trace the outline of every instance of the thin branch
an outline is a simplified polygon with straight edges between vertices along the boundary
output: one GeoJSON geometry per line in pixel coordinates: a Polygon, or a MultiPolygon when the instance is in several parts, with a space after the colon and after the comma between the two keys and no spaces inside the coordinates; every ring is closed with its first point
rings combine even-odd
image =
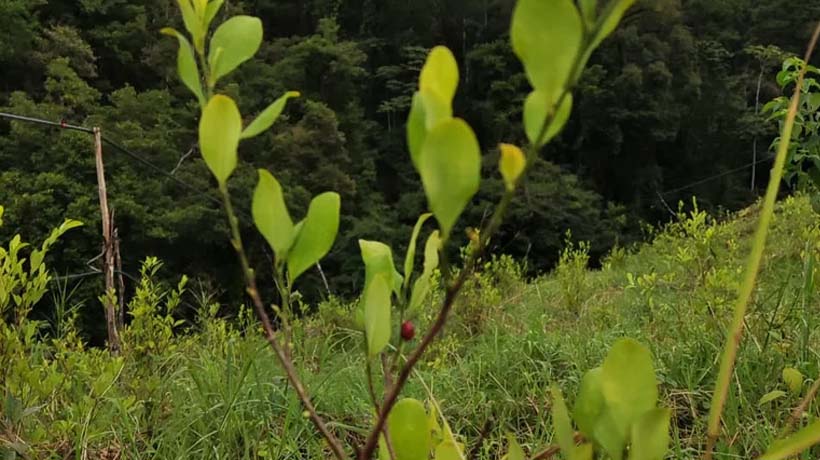
{"type": "MultiPolygon", "coordinates": [[[[366,373],[368,389],[368,392],[375,410],[378,413],[380,409],[380,405],[377,398],[373,380],[373,372],[370,358],[368,358],[366,362],[366,373]]],[[[392,441],[389,436],[387,424],[385,422],[382,431],[390,459],[395,460],[396,456],[392,445],[392,441]]]]}
{"type": "MultiPolygon", "coordinates": [[[[770,179],[760,214],[759,222],[746,268],[744,281],[738,292],[738,297],[734,310],[730,332],[727,336],[709,412],[706,449],[704,455],[704,460],[711,460],[716,443],[720,433],[720,425],[723,409],[725,405],[736,360],[744,329],[744,321],[746,312],[754,291],[771,220],[783,172],[806,69],[805,65],[800,71],[783,128],[774,166],[771,172],[770,179]]],[[[820,32],[819,22],[810,41],[804,60],[807,66],[820,32]]]]}
{"type": "Polygon", "coordinates": [[[813,401],[820,387],[820,377],[818,377],[798,406],[796,406],[790,415],[784,430],[783,437],[789,434],[800,419],[810,403],[813,401]]]}
{"type": "Polygon", "coordinates": [[[239,257],[246,283],[246,290],[254,305],[257,314],[263,326],[265,337],[273,349],[290,382],[308,413],[311,420],[327,442],[335,457],[339,460],[346,460],[347,456],[340,442],[328,428],[323,420],[319,415],[298,375],[297,371],[277,338],[276,333],[268,316],[257,287],[254,273],[249,264],[242,243],[238,222],[226,186],[220,184],[220,190],[232,233],[232,244],[239,257]]]}
{"type": "MultiPolygon", "coordinates": [[[[546,460],[551,458],[561,451],[560,446],[556,445],[552,445],[534,455],[530,460],[546,460]]],[[[574,440],[576,444],[580,443],[584,441],[584,435],[577,431],[574,435],[574,440]]]]}

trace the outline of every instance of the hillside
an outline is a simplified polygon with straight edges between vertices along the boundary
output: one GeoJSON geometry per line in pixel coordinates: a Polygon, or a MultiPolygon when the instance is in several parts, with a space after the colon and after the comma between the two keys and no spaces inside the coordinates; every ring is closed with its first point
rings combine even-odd
{"type": "MultiPolygon", "coordinates": [[[[552,443],[549,385],[558,382],[571,403],[583,371],[598,365],[616,337],[634,337],[652,347],[664,404],[674,409],[672,459],[695,458],[703,445],[705,420],[719,353],[756,214],[754,206],[717,223],[702,212],[692,212],[652,237],[652,242],[610,254],[601,270],[585,270],[584,245],[570,245],[555,273],[529,283],[521,280],[521,268],[505,256],[487,264],[474,276],[445,333],[411,379],[405,394],[428,400],[427,386],[475,458],[498,458],[505,432],[514,431],[530,454],[552,443]]],[[[246,310],[234,319],[219,318],[218,306],[192,288],[181,300],[199,304],[199,322],[177,325],[165,309],[180,303],[173,291],[145,278],[131,306],[136,316],[124,335],[125,355],[112,359],[102,350],[83,347],[68,310],[59,324],[41,324],[42,332],[58,331],[60,337],[37,340],[37,325],[31,320],[0,335],[0,374],[7,388],[0,442],[27,458],[189,458],[323,458],[327,455],[284,378],[246,310]]],[[[778,205],[755,301],[746,320],[748,329],[741,349],[735,381],[724,418],[726,443],[718,444],[719,458],[752,458],[761,452],[783,427],[792,409],[820,371],[820,334],[816,326],[820,319],[815,266],[820,254],[820,225],[807,197],[787,198],[778,205]],[[799,392],[790,390],[780,377],[784,367],[794,367],[807,378],[799,392]],[[771,401],[758,403],[766,393],[771,401]]],[[[356,437],[369,426],[370,407],[360,350],[361,334],[349,328],[350,306],[328,301],[295,327],[294,355],[319,410],[335,421],[330,426],[343,437],[356,437]]],[[[429,318],[420,318],[417,328],[423,331],[429,318]]]]}

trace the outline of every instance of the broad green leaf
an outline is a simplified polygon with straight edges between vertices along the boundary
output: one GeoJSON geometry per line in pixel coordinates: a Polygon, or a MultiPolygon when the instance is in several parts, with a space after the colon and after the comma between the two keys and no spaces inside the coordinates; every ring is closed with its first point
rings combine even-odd
{"type": "Polygon", "coordinates": [[[391,291],[387,276],[379,272],[367,285],[363,296],[365,331],[368,349],[368,355],[372,357],[378,355],[389,342],[391,334],[391,291]]]}
{"type": "Polygon", "coordinates": [[[235,102],[229,97],[222,95],[216,95],[209,101],[204,110],[199,125],[199,135],[200,149],[207,165],[216,178],[220,185],[224,185],[236,166],[237,162],[237,153],[241,130],[241,117],[235,102]]]}
{"type": "Polygon", "coordinates": [[[391,249],[388,245],[377,241],[359,240],[360,251],[365,267],[365,287],[376,275],[383,274],[389,281],[389,285],[391,290],[400,296],[403,279],[400,273],[396,270],[391,249]]]}
{"type": "MultiPolygon", "coordinates": [[[[523,115],[524,125],[527,137],[530,142],[535,145],[546,121],[548,116],[552,116],[545,134],[536,147],[540,148],[554,138],[563,128],[569,118],[572,109],[573,99],[572,95],[568,93],[566,94],[554,115],[550,115],[557,101],[548,94],[542,91],[537,90],[530,93],[525,101],[523,115]]],[[[557,97],[560,95],[553,95],[557,97]]]]}
{"type": "MultiPolygon", "coordinates": [[[[177,0],[183,19],[186,30],[189,32],[195,43],[199,41],[198,39],[204,35],[202,29],[199,19],[190,0],[177,0]]],[[[202,49],[198,48],[196,49],[200,50],[202,49]]]]}
{"type": "Polygon", "coordinates": [[[526,457],[521,447],[515,438],[511,433],[507,433],[508,448],[506,458],[506,460],[526,460],[526,457]]]}
{"type": "Polygon", "coordinates": [[[820,444],[820,421],[817,421],[784,439],[776,441],[771,445],[764,455],[759,458],[759,460],[782,460],[796,455],[808,449],[817,444],[820,444]]]}
{"type": "Polygon", "coordinates": [[[422,90],[419,92],[421,101],[424,107],[425,121],[426,134],[440,123],[452,119],[452,106],[443,97],[432,91],[428,90],[422,90]]]}
{"type": "Polygon", "coordinates": [[[429,427],[425,408],[423,404],[416,399],[405,398],[396,403],[388,417],[388,430],[394,451],[396,455],[396,460],[427,460],[432,447],[429,427]]]}
{"type": "Polygon", "coordinates": [[[261,20],[255,17],[239,15],[231,18],[220,25],[216,30],[210,42],[208,59],[211,73],[209,80],[211,86],[222,77],[228,74],[241,64],[254,56],[262,43],[263,31],[261,20]]]}
{"type": "Polygon", "coordinates": [[[802,389],[804,378],[803,374],[795,368],[789,367],[785,367],[782,372],[782,378],[793,395],[799,395],[802,389]]]}
{"type": "Polygon", "coordinates": [[[528,79],[534,88],[542,91],[548,96],[548,100],[556,100],[558,95],[565,87],[573,71],[582,43],[583,27],[579,13],[572,0],[519,0],[514,10],[511,28],[511,37],[513,50],[524,65],[528,79]]]}
{"type": "Polygon", "coordinates": [[[767,393],[760,398],[758,402],[758,406],[762,406],[772,402],[785,396],[786,396],[786,392],[779,390],[774,390],[767,393]]]}
{"type": "Polygon", "coordinates": [[[624,450],[626,446],[627,438],[628,433],[624,434],[614,416],[609,409],[605,409],[597,419],[592,437],[604,450],[612,460],[622,460],[624,450]]]}
{"type": "Polygon", "coordinates": [[[434,460],[463,460],[463,455],[462,455],[458,445],[452,441],[443,441],[437,445],[435,449],[434,460]]]}
{"type": "Polygon", "coordinates": [[[196,61],[194,50],[188,40],[179,32],[171,28],[165,28],[160,31],[166,35],[173,36],[178,39],[179,45],[177,59],[177,71],[180,78],[184,85],[194,93],[200,105],[200,108],[204,108],[206,103],[202,88],[200,75],[196,61]]]}
{"type": "Polygon", "coordinates": [[[573,429],[568,410],[560,390],[555,385],[551,389],[553,402],[552,413],[553,428],[560,448],[567,460],[575,460],[575,445],[573,429]]]}
{"type": "Polygon", "coordinates": [[[601,386],[606,405],[612,416],[612,420],[618,428],[623,438],[627,437],[633,424],[646,412],[655,408],[658,395],[657,385],[650,351],[645,346],[634,340],[629,338],[618,340],[612,347],[602,365],[601,386]]]}
{"type": "Polygon", "coordinates": [[[604,39],[612,33],[620,22],[625,12],[634,4],[636,0],[611,0],[607,7],[602,13],[599,19],[598,24],[597,31],[591,43],[590,50],[597,48],[604,39]]]}
{"type": "Polygon", "coordinates": [[[407,143],[413,165],[418,170],[419,168],[418,161],[427,131],[426,124],[426,116],[422,94],[418,91],[413,94],[410,111],[408,117],[406,129],[407,143]]]}
{"type": "Polygon", "coordinates": [[[593,460],[594,451],[593,444],[589,443],[585,443],[577,447],[575,451],[575,460],[593,460]]]}
{"type": "Polygon", "coordinates": [[[284,262],[296,235],[293,222],[287,208],[281,186],[274,176],[264,169],[259,169],[259,181],[254,192],[252,204],[252,212],[254,223],[275,253],[277,264],[284,262]]]}
{"type": "Polygon", "coordinates": [[[418,309],[430,293],[430,284],[433,271],[438,267],[439,261],[439,255],[438,253],[441,243],[438,231],[434,231],[428,238],[425,247],[424,267],[422,273],[415,281],[411,295],[408,311],[411,314],[418,309]]]}
{"type": "Polygon", "coordinates": [[[586,372],[581,381],[578,395],[575,402],[574,411],[574,419],[583,434],[590,438],[593,434],[596,423],[604,408],[604,400],[601,385],[602,367],[597,367],[586,372]]]}
{"type": "Polygon", "coordinates": [[[306,270],[317,262],[328,253],[332,246],[337,234],[339,224],[340,202],[340,196],[334,192],[326,192],[314,198],[311,202],[303,224],[288,255],[288,276],[291,283],[306,270]]]}
{"type": "Polygon", "coordinates": [[[513,190],[520,176],[523,172],[526,166],[526,159],[521,149],[514,145],[501,143],[499,148],[500,152],[499,166],[499,170],[505,183],[507,190],[513,190]]]}
{"type": "Polygon", "coordinates": [[[449,105],[451,105],[456,92],[459,80],[459,72],[458,65],[451,51],[447,48],[443,46],[437,46],[431,50],[421,71],[419,81],[419,87],[421,91],[431,91],[440,97],[449,105]]]}
{"type": "Polygon", "coordinates": [[[475,135],[469,125],[461,119],[452,119],[440,123],[427,134],[419,161],[421,178],[430,207],[438,222],[442,232],[442,239],[447,240],[451,231],[459,216],[478,190],[480,181],[481,158],[479,145],[475,135]]]}
{"type": "Polygon", "coordinates": [[[265,109],[251,124],[246,127],[242,133],[241,138],[244,139],[253,137],[261,133],[271,127],[278,118],[284,109],[288,99],[292,98],[299,97],[301,93],[294,91],[290,91],[279,98],[265,109]]]}
{"type": "Polygon", "coordinates": [[[663,460],[668,450],[670,439],[669,428],[671,413],[670,409],[660,408],[655,408],[642,415],[632,427],[631,432],[631,444],[629,452],[629,460],[663,460]]]}
{"type": "Polygon", "coordinates": [[[204,17],[206,12],[206,9],[208,4],[208,0],[193,0],[194,8],[196,12],[199,17],[204,17]]]}
{"type": "Polygon", "coordinates": [[[404,288],[407,288],[413,272],[415,259],[417,241],[422,225],[433,215],[430,213],[423,213],[418,219],[413,230],[406,254],[404,265],[404,288]]]}

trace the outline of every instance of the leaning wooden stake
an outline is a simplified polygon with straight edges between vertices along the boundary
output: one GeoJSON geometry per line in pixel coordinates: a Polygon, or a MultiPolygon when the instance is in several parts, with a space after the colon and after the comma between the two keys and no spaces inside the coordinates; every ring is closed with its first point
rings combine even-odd
{"type": "MultiPolygon", "coordinates": [[[[122,330],[124,326],[125,316],[125,287],[122,268],[122,262],[120,250],[120,241],[118,233],[118,229],[114,226],[113,231],[113,245],[117,275],[118,294],[117,297],[119,303],[118,306],[118,320],[117,324],[118,330],[122,330]]],[[[111,223],[113,227],[114,214],[112,213],[111,223]]]]}
{"type": "Polygon", "coordinates": [[[105,294],[103,298],[107,326],[109,351],[113,354],[118,353],[120,348],[114,299],[116,291],[114,287],[114,268],[115,264],[112,217],[108,207],[106,186],[102,153],[102,139],[100,127],[93,128],[95,143],[95,160],[102,224],[104,273],[105,277],[105,294]]]}

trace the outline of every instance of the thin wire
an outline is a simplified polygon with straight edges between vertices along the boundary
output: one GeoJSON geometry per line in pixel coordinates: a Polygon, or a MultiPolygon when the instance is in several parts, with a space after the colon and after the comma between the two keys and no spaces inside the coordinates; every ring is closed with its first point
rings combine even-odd
{"type": "Polygon", "coordinates": [[[775,158],[772,157],[768,158],[764,158],[730,170],[725,171],[721,173],[698,180],[694,182],[669,190],[660,193],[662,195],[667,195],[679,192],[692,187],[698,185],[735,173],[740,172],[758,164],[769,161],[771,161],[775,158]]]}
{"type": "Polygon", "coordinates": [[[59,122],[54,122],[46,120],[35,118],[0,112],[0,118],[4,118],[14,120],[56,127],[63,129],[73,130],[93,134],[93,130],[92,129],[80,126],[68,124],[63,121],[59,122]]]}

